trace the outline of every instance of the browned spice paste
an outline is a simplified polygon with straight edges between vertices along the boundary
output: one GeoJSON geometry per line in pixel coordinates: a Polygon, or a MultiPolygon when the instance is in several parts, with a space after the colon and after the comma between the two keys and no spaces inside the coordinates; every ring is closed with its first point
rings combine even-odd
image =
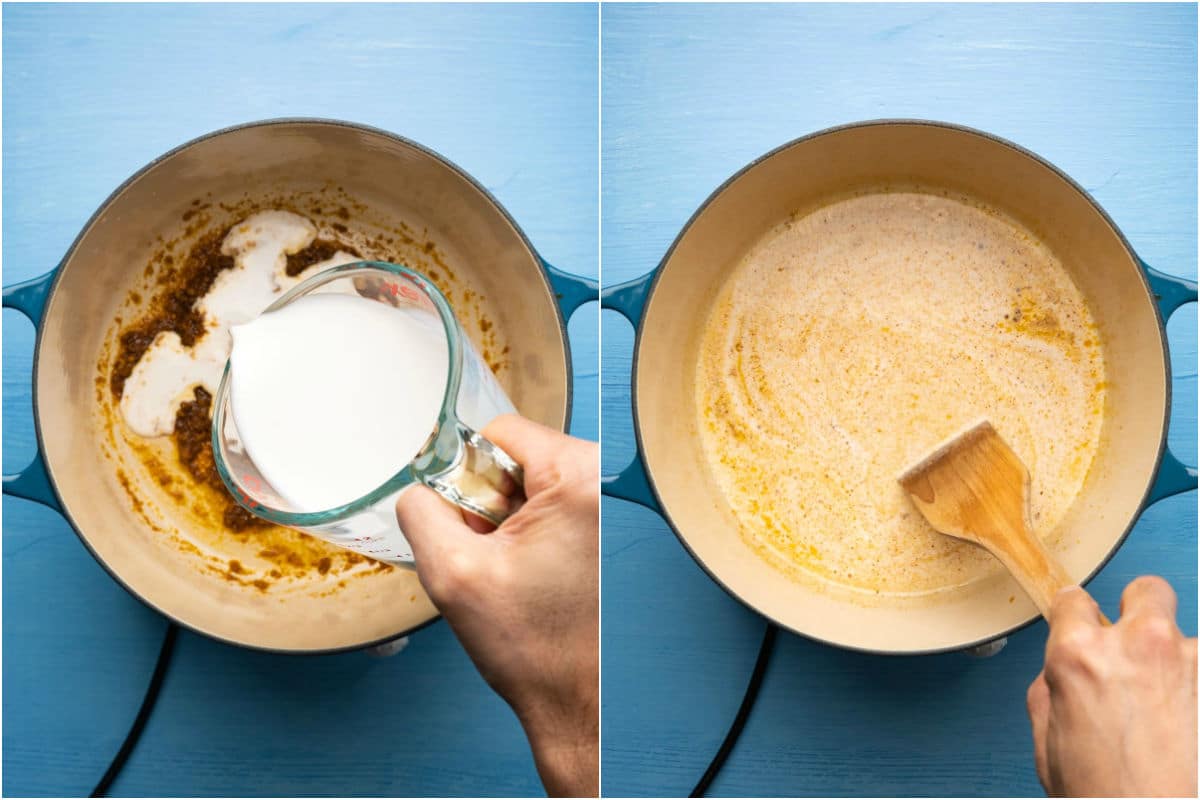
{"type": "MultiPolygon", "coordinates": [[[[192,347],[205,333],[204,318],[193,306],[211,288],[219,273],[234,266],[234,259],[221,253],[221,244],[229,232],[228,228],[207,234],[193,247],[182,267],[163,269],[158,278],[160,291],[153,299],[147,314],[120,334],[118,354],[112,366],[110,383],[114,398],[120,400],[126,379],[160,332],[176,332],[185,346],[192,347]]],[[[224,527],[234,533],[272,525],[250,513],[236,502],[225,486],[216,469],[211,439],[212,395],[202,387],[195,387],[194,400],[180,404],[172,436],[180,463],[197,483],[212,487],[218,494],[223,506],[221,516],[224,527]]],[[[351,246],[318,238],[302,251],[287,256],[287,275],[296,276],[313,264],[331,258],[339,250],[359,255],[351,246]]]]}
{"type": "Polygon", "coordinates": [[[360,253],[350,246],[336,242],[318,238],[313,241],[307,248],[294,254],[286,255],[286,276],[295,277],[314,264],[332,258],[340,250],[361,257],[360,253]]]}

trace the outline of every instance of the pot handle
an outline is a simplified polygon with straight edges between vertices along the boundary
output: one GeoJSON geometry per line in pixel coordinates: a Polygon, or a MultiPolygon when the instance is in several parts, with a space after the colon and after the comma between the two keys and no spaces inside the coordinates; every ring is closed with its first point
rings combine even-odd
{"type": "MultiPolygon", "coordinates": [[[[3,494],[10,495],[37,502],[57,511],[61,511],[61,506],[54,492],[39,450],[27,467],[16,473],[3,475],[3,494]]],[[[42,276],[3,288],[3,307],[19,310],[38,328],[42,314],[56,270],[51,270],[42,276]]]]}
{"type": "Polygon", "coordinates": [[[588,302],[599,300],[599,281],[586,277],[573,275],[558,269],[542,259],[541,263],[548,276],[558,304],[561,310],[564,320],[569,319],[576,309],[588,302]]]}
{"type": "MultiPolygon", "coordinates": [[[[616,474],[601,476],[601,490],[604,495],[633,502],[661,514],[661,509],[650,488],[640,451],[635,440],[635,455],[629,464],[616,474]]],[[[600,296],[601,307],[615,310],[624,316],[637,330],[656,270],[642,276],[604,289],[600,296]]]]}
{"type": "MultiPolygon", "coordinates": [[[[1154,295],[1164,322],[1183,304],[1197,302],[1197,282],[1161,273],[1142,262],[1142,266],[1154,295]]],[[[1146,507],[1167,497],[1197,488],[1197,467],[1183,464],[1168,448],[1164,448],[1163,456],[1158,473],[1146,500],[1146,507]]]]}

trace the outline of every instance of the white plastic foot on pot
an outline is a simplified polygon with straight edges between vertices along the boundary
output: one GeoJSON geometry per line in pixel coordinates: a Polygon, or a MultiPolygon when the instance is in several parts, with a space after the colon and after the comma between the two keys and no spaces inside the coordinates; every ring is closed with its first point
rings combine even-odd
{"type": "Polygon", "coordinates": [[[986,658],[994,656],[1002,650],[1007,644],[1007,638],[1003,637],[977,646],[966,649],[964,652],[972,657],[981,658],[986,658]]]}
{"type": "Polygon", "coordinates": [[[365,651],[369,656],[380,658],[393,656],[399,653],[405,649],[409,642],[409,637],[403,637],[374,646],[366,648],[365,651]]]}

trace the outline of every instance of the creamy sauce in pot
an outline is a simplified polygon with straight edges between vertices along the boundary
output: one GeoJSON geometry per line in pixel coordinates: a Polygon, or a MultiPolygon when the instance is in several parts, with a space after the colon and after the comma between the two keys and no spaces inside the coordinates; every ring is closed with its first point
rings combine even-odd
{"type": "Polygon", "coordinates": [[[885,192],[846,198],[776,227],[750,249],[721,290],[703,332],[696,372],[695,398],[703,450],[746,543],[778,569],[871,595],[914,596],[963,587],[1001,569],[985,551],[934,532],[909,502],[897,483],[898,474],[949,435],[987,416],[1031,471],[1031,520],[1038,535],[1050,538],[1079,494],[1100,444],[1106,390],[1100,333],[1079,290],[1054,254],[1014,220],[964,198],[916,192],[885,192]]]}

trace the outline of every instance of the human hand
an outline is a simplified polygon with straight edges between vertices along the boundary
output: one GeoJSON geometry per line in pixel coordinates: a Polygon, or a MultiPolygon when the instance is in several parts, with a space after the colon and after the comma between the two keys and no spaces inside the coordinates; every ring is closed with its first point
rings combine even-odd
{"type": "Polygon", "coordinates": [[[1185,638],[1175,622],[1176,593],[1159,577],[1141,577],[1131,582],[1122,595],[1120,620],[1110,627],[1102,625],[1100,611],[1093,599],[1078,586],[1060,591],[1051,609],[1044,669],[1028,689],[1027,706],[1032,725],[1036,768],[1043,786],[1050,796],[1197,796],[1197,638],[1185,638]]]}
{"type": "Polygon", "coordinates": [[[550,795],[595,796],[598,791],[598,692],[599,668],[598,571],[599,449],[596,444],[573,438],[511,414],[496,419],[481,432],[523,466],[527,502],[492,533],[478,533],[479,519],[467,525],[461,512],[424,486],[404,492],[395,507],[399,522],[412,546],[420,581],[490,686],[511,705],[527,734],[542,781],[550,795]]]}

